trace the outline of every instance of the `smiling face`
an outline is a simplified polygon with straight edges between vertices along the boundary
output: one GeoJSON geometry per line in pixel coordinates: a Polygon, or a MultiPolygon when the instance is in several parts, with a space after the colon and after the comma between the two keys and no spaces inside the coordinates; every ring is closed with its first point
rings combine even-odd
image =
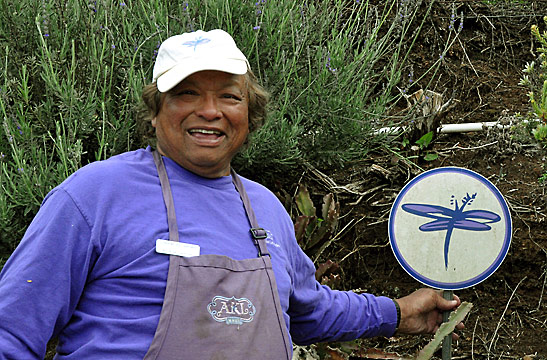
{"type": "Polygon", "coordinates": [[[161,154],[170,158],[186,169],[204,177],[212,178],[229,175],[230,169],[230,162],[247,138],[248,132],[248,97],[244,76],[215,71],[201,71],[187,77],[171,90],[165,94],[158,115],[151,121],[156,130],[157,148],[161,154]]]}

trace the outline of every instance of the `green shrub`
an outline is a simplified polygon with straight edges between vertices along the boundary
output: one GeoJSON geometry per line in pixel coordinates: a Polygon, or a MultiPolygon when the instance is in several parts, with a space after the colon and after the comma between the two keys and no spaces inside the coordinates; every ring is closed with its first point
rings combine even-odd
{"type": "MultiPolygon", "coordinates": [[[[536,141],[545,149],[547,149],[547,31],[540,32],[538,25],[532,25],[531,29],[531,33],[539,43],[540,47],[536,49],[539,54],[538,59],[539,65],[536,66],[536,62],[527,63],[525,69],[523,70],[524,74],[519,83],[519,85],[525,86],[529,90],[528,95],[531,106],[531,115],[530,124],[535,127],[531,132],[536,141]]],[[[545,172],[538,180],[543,183],[547,177],[547,172],[545,172]]],[[[543,19],[547,26],[547,15],[543,19]]]]}
{"type": "Polygon", "coordinates": [[[300,1],[285,0],[269,1],[220,0],[177,2],[158,0],[113,1],[109,0],[0,1],[0,114],[2,118],[0,133],[0,253],[8,254],[18,242],[46,194],[69,175],[85,164],[146,145],[136,130],[141,88],[151,80],[152,67],[160,43],[171,35],[198,29],[222,28],[230,32],[249,58],[252,68],[271,93],[270,114],[263,128],[253,134],[250,145],[235,161],[236,168],[247,173],[255,171],[262,177],[274,171],[286,171],[306,161],[315,166],[337,166],[349,160],[361,157],[383,140],[385,135],[374,135],[372,131],[377,125],[386,126],[382,116],[393,101],[394,87],[399,81],[402,67],[421,25],[413,23],[422,1],[411,0],[379,2],[340,0],[300,1]]]}

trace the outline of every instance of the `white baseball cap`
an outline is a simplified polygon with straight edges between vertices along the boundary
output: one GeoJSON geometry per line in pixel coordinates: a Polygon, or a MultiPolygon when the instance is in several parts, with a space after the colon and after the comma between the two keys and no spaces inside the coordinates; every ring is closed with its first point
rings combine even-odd
{"type": "Polygon", "coordinates": [[[153,81],[157,81],[157,87],[160,92],[165,92],[171,89],[188,76],[194,73],[205,70],[214,70],[241,75],[245,74],[250,67],[244,54],[240,51],[232,37],[225,31],[218,29],[206,32],[200,30],[173,36],[165,40],[160,46],[153,71],[153,81]]]}

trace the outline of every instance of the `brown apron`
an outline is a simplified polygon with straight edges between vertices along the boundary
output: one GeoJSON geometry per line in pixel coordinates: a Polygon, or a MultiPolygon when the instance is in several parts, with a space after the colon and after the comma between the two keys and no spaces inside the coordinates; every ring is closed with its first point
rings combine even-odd
{"type": "MultiPolygon", "coordinates": [[[[234,260],[226,256],[216,255],[205,255],[190,257],[170,255],[168,276],[164,301],[157,329],[144,360],[190,359],[194,360],[205,359],[269,359],[273,360],[290,359],[292,351],[280,304],[276,283],[265,241],[266,231],[258,227],[255,216],[244,188],[238,176],[232,171],[233,182],[243,202],[251,227],[251,232],[259,255],[254,259],[234,260]]],[[[169,182],[162,157],[158,152],[153,151],[154,159],[159,175],[163,196],[167,209],[170,241],[179,242],[179,237],[173,200],[169,182]]]]}

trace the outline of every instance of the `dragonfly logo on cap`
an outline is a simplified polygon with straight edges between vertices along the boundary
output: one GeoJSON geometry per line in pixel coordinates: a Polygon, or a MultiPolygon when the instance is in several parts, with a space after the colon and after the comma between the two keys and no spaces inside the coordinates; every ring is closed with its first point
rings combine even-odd
{"type": "Polygon", "coordinates": [[[193,50],[196,51],[196,47],[201,44],[204,44],[210,42],[211,40],[207,38],[204,38],[200,36],[200,37],[195,40],[191,41],[184,42],[183,45],[191,47],[193,47],[193,50]]]}

